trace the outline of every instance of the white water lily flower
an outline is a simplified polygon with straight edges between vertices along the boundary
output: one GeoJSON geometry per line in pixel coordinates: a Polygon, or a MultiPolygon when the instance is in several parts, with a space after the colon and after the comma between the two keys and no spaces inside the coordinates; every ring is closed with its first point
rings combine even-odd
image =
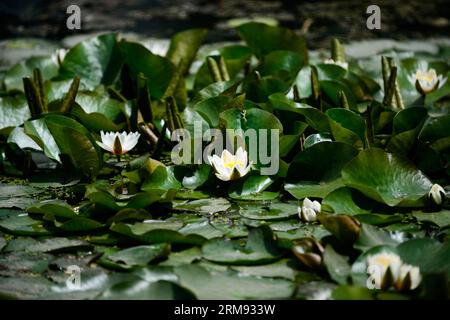
{"type": "Polygon", "coordinates": [[[303,201],[302,207],[298,206],[298,212],[299,218],[306,222],[311,222],[316,221],[317,217],[317,214],[320,213],[321,209],[321,204],[317,201],[311,201],[310,199],[306,198],[303,201]]]}
{"type": "Polygon", "coordinates": [[[348,63],[346,62],[332,60],[334,59],[330,58],[323,61],[325,62],[323,63],[328,64],[334,64],[339,66],[345,69],[348,69],[348,63]]]}
{"type": "Polygon", "coordinates": [[[415,266],[407,264],[404,264],[400,267],[398,277],[395,282],[395,287],[398,291],[402,291],[413,290],[418,287],[422,279],[421,273],[419,268],[415,266]]]}
{"type": "Polygon", "coordinates": [[[220,158],[218,155],[208,156],[208,161],[214,168],[216,172],[216,176],[221,180],[226,181],[234,180],[244,176],[249,172],[251,168],[252,162],[248,163],[248,156],[246,151],[241,147],[239,147],[234,156],[229,151],[225,149],[222,153],[220,158]]]}
{"type": "Polygon", "coordinates": [[[57,49],[52,55],[51,57],[52,59],[57,65],[61,65],[68,51],[69,50],[63,49],[57,49]]]}
{"type": "Polygon", "coordinates": [[[403,263],[399,256],[397,254],[389,252],[382,252],[368,257],[367,260],[368,271],[373,274],[373,279],[377,288],[385,289],[389,287],[397,279],[400,272],[400,268],[403,263]]]}
{"type": "Polygon", "coordinates": [[[438,76],[435,69],[423,70],[425,69],[421,68],[417,70],[415,74],[408,76],[409,81],[413,84],[420,93],[425,94],[432,92],[440,87],[446,82],[447,78],[440,75],[438,76]]]}
{"type": "Polygon", "coordinates": [[[445,198],[445,190],[438,184],[434,184],[428,194],[428,197],[433,200],[435,204],[440,205],[441,205],[443,201],[445,198]]]}
{"type": "Polygon", "coordinates": [[[105,150],[115,155],[122,155],[128,152],[133,149],[136,145],[141,134],[137,133],[126,133],[125,131],[121,133],[117,132],[109,132],[105,133],[101,130],[101,142],[96,141],[99,146],[105,150]]]}

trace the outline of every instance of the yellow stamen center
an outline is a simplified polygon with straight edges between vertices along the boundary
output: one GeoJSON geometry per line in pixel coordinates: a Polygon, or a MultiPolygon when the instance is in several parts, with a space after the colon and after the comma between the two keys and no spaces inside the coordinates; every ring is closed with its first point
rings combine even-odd
{"type": "Polygon", "coordinates": [[[228,168],[232,168],[236,165],[240,166],[244,166],[243,165],[242,161],[240,161],[236,159],[235,160],[231,160],[224,163],[224,167],[228,168]]]}
{"type": "Polygon", "coordinates": [[[436,76],[433,72],[426,72],[418,71],[416,74],[416,79],[418,80],[425,81],[431,84],[436,76]]]}

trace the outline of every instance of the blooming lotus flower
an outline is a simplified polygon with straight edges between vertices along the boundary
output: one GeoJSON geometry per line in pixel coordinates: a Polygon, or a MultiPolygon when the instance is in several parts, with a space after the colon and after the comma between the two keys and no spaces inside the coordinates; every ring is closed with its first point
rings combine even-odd
{"type": "Polygon", "coordinates": [[[445,190],[438,184],[434,184],[428,194],[428,197],[433,200],[435,204],[440,205],[441,205],[443,201],[445,198],[445,190]]]}
{"type": "Polygon", "coordinates": [[[235,155],[232,155],[229,151],[225,149],[222,153],[220,158],[218,155],[208,156],[208,160],[214,168],[216,172],[216,176],[221,180],[226,181],[234,180],[244,176],[249,172],[251,168],[252,162],[248,163],[248,156],[246,151],[244,151],[242,147],[239,147],[235,155]]]}
{"type": "Polygon", "coordinates": [[[299,218],[306,222],[311,222],[316,221],[317,217],[317,215],[321,210],[321,204],[317,201],[311,201],[310,199],[306,198],[303,201],[302,207],[298,206],[298,212],[299,218]]]}
{"type": "Polygon", "coordinates": [[[337,61],[336,61],[331,58],[324,60],[325,65],[326,64],[334,64],[339,66],[345,69],[348,69],[348,64],[347,62],[337,61]]]}
{"type": "Polygon", "coordinates": [[[394,284],[396,290],[400,291],[404,291],[413,290],[418,287],[420,283],[422,278],[420,273],[420,269],[418,267],[407,264],[404,264],[400,267],[398,276],[394,284]]]}
{"type": "Polygon", "coordinates": [[[418,69],[415,74],[408,76],[409,81],[414,84],[417,90],[422,94],[426,94],[431,92],[442,86],[446,82],[447,78],[445,78],[441,75],[437,76],[435,69],[423,70],[425,69],[418,69]]]}
{"type": "Polygon", "coordinates": [[[137,133],[126,133],[125,131],[121,133],[117,132],[109,132],[105,133],[101,130],[101,142],[96,141],[99,146],[105,150],[115,155],[119,156],[124,154],[128,152],[133,149],[136,145],[141,134],[137,133]]]}
{"type": "Polygon", "coordinates": [[[403,262],[397,254],[388,252],[383,252],[367,257],[368,272],[372,273],[374,274],[373,279],[375,283],[376,288],[384,290],[391,286],[395,281],[398,277],[403,262]]]}

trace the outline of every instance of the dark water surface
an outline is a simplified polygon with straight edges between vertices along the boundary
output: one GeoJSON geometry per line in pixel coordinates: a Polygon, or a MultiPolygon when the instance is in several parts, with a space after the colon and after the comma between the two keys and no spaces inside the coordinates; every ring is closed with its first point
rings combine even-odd
{"type": "Polygon", "coordinates": [[[134,32],[155,37],[166,38],[181,30],[197,27],[206,27],[210,29],[207,41],[236,40],[236,33],[228,26],[227,21],[233,18],[268,17],[277,19],[281,25],[305,32],[310,47],[319,47],[332,36],[337,36],[345,41],[363,39],[384,38],[405,39],[412,38],[417,39],[450,35],[449,13],[450,0],[376,1],[360,1],[356,0],[344,1],[238,0],[133,0],[127,1],[105,0],[3,0],[0,3],[0,16],[2,23],[0,30],[0,38],[27,37],[40,37],[57,40],[69,35],[107,30],[111,31],[134,32]],[[66,28],[66,8],[72,4],[80,5],[82,16],[82,30],[71,31],[66,28]],[[382,30],[372,31],[366,28],[366,7],[371,4],[380,5],[382,30]]]}

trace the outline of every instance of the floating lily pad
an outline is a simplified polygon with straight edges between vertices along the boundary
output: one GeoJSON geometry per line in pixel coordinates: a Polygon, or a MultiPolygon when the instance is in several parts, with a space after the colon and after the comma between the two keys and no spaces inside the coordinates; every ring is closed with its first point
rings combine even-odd
{"type": "Polygon", "coordinates": [[[25,213],[20,212],[10,216],[0,218],[0,230],[6,233],[15,235],[32,236],[44,236],[49,235],[52,233],[42,226],[42,222],[32,219],[25,213]]]}
{"type": "Polygon", "coordinates": [[[247,205],[242,205],[239,212],[242,216],[249,219],[262,220],[281,220],[290,218],[294,217],[298,215],[298,204],[292,203],[274,203],[269,206],[247,205]]]}
{"type": "Polygon", "coordinates": [[[444,228],[450,225],[450,210],[445,210],[445,209],[438,212],[413,212],[412,215],[419,221],[424,221],[433,223],[442,228],[444,228]]]}
{"type": "Polygon", "coordinates": [[[362,224],[360,234],[357,240],[354,245],[354,247],[359,249],[363,251],[368,249],[372,247],[384,245],[392,246],[396,246],[400,243],[397,239],[393,238],[387,231],[377,228],[377,227],[366,224],[362,224]]]}
{"type": "Polygon", "coordinates": [[[111,262],[116,266],[120,268],[125,269],[131,268],[137,266],[145,266],[154,260],[162,257],[167,256],[170,251],[170,245],[163,243],[158,244],[150,245],[145,245],[137,246],[125,249],[112,253],[106,255],[102,257],[101,261],[106,267],[111,262]]]}
{"type": "Polygon", "coordinates": [[[184,225],[181,223],[172,223],[161,221],[147,221],[142,223],[128,224],[120,223],[114,224],[109,228],[115,232],[124,235],[141,242],[149,244],[158,243],[165,243],[188,244],[199,245],[206,241],[206,238],[197,234],[188,234],[184,235],[178,231],[184,225]]]}
{"type": "Polygon", "coordinates": [[[371,211],[375,204],[373,201],[365,197],[357,191],[346,187],[341,188],[337,189],[327,195],[322,202],[322,205],[326,205],[332,208],[335,213],[348,214],[363,214],[368,213],[371,211]]]}
{"type": "Polygon", "coordinates": [[[187,203],[180,204],[174,206],[174,208],[182,210],[192,211],[196,211],[204,213],[208,213],[211,214],[217,212],[225,211],[231,207],[230,202],[224,198],[212,198],[208,199],[193,200],[187,203]]]}
{"type": "Polygon", "coordinates": [[[46,252],[51,253],[70,252],[86,250],[90,248],[90,244],[82,240],[78,240],[65,238],[59,237],[61,238],[51,238],[40,240],[35,240],[32,238],[20,238],[9,241],[7,246],[2,250],[5,252],[26,251],[29,252],[46,252]]]}
{"type": "Polygon", "coordinates": [[[432,184],[428,178],[412,164],[406,160],[377,148],[372,148],[363,151],[354,159],[343,168],[342,172],[343,182],[349,187],[357,189],[367,196],[373,199],[391,206],[419,206],[424,204],[417,200],[422,198],[430,191],[432,184]]]}
{"type": "Polygon", "coordinates": [[[214,239],[209,241],[203,245],[202,250],[203,257],[208,260],[218,263],[242,265],[253,264],[266,264],[280,258],[281,254],[274,241],[272,233],[269,227],[265,226],[250,230],[247,243],[244,246],[238,242],[225,239],[214,239]]]}
{"type": "Polygon", "coordinates": [[[192,291],[198,299],[265,299],[269,298],[274,299],[284,299],[288,298],[293,294],[294,286],[292,282],[285,279],[269,278],[265,278],[250,275],[246,276],[236,272],[231,272],[209,271],[203,267],[192,264],[176,267],[174,271],[177,275],[182,286],[192,291]]]}
{"type": "Polygon", "coordinates": [[[125,300],[125,299],[136,300],[171,300],[176,299],[191,300],[196,297],[189,291],[172,282],[166,281],[162,281],[149,282],[141,279],[137,279],[119,283],[110,288],[101,295],[100,299],[125,300]]]}
{"type": "Polygon", "coordinates": [[[287,176],[289,182],[285,184],[285,189],[298,199],[302,199],[306,197],[318,197],[322,198],[331,192],[343,186],[340,170],[352,159],[357,155],[357,150],[352,146],[348,144],[340,142],[320,142],[306,149],[298,154],[290,164],[287,176]]]}

